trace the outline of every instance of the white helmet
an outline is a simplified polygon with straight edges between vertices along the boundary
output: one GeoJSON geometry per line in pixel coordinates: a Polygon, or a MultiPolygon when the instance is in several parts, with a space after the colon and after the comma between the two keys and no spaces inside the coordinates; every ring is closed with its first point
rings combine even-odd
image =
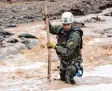
{"type": "Polygon", "coordinates": [[[62,14],[61,20],[63,24],[73,23],[74,21],[74,17],[72,13],[70,12],[66,12],[62,14]]]}

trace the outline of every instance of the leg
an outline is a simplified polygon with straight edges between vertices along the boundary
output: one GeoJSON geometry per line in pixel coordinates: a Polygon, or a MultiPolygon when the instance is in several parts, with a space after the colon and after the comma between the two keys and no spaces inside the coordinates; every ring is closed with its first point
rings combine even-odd
{"type": "Polygon", "coordinates": [[[73,78],[76,74],[77,70],[75,66],[74,65],[70,65],[66,68],[65,81],[66,83],[71,84],[75,84],[75,82],[73,78]]]}
{"type": "Polygon", "coordinates": [[[60,70],[60,80],[65,81],[65,71],[64,70],[60,70]]]}
{"type": "Polygon", "coordinates": [[[63,81],[65,81],[65,77],[66,69],[65,71],[66,68],[65,63],[64,65],[63,60],[61,60],[60,63],[60,79],[63,81]]]}

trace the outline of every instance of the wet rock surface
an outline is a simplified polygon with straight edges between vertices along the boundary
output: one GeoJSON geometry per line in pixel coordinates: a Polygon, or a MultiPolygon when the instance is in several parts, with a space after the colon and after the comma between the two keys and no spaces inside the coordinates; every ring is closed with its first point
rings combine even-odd
{"type": "Polygon", "coordinates": [[[38,39],[36,37],[30,34],[26,34],[28,33],[24,34],[21,34],[17,37],[22,38],[29,38],[38,39]]]}
{"type": "Polygon", "coordinates": [[[105,29],[100,31],[96,31],[94,32],[99,33],[104,36],[108,37],[112,37],[112,28],[107,28],[109,29],[105,29]]]}
{"type": "Polygon", "coordinates": [[[17,36],[14,35],[16,34],[6,31],[5,30],[3,27],[0,27],[0,59],[4,58],[10,54],[14,54],[14,55],[18,54],[21,50],[30,49],[31,49],[37,46],[38,44],[38,40],[34,35],[26,33],[27,34],[23,33],[25,34],[21,34],[17,36]]]}

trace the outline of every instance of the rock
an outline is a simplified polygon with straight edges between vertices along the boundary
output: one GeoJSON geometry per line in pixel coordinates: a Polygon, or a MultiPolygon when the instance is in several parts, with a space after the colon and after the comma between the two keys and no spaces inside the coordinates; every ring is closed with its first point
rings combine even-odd
{"type": "Polygon", "coordinates": [[[9,47],[3,48],[1,50],[0,58],[2,59],[11,54],[17,55],[16,54],[20,51],[16,50],[18,49],[12,46],[9,47]]]}
{"type": "Polygon", "coordinates": [[[15,49],[16,47],[18,51],[22,51],[21,50],[27,49],[24,44],[20,43],[17,43],[14,45],[15,49]]]}
{"type": "Polygon", "coordinates": [[[24,44],[20,43],[16,43],[15,45],[13,44],[14,45],[9,45],[4,48],[1,48],[0,55],[0,59],[2,59],[11,54],[16,55],[17,54],[22,50],[27,49],[24,44]]]}
{"type": "Polygon", "coordinates": [[[104,36],[111,37],[112,37],[112,28],[108,28],[100,31],[94,31],[95,33],[99,33],[104,36]]]}
{"type": "Polygon", "coordinates": [[[0,33],[4,32],[4,27],[0,26],[0,33]]]}
{"type": "Polygon", "coordinates": [[[2,26],[2,22],[0,20],[0,26],[2,26]]]}
{"type": "Polygon", "coordinates": [[[12,43],[5,42],[3,45],[3,48],[10,47],[10,46],[14,46],[16,44],[12,43]]]}
{"type": "Polygon", "coordinates": [[[8,49],[9,53],[15,55],[19,53],[19,51],[16,47],[12,46],[7,48],[10,48],[8,49]]]}
{"type": "Polygon", "coordinates": [[[5,31],[1,34],[5,37],[3,38],[8,38],[12,36],[13,35],[15,34],[5,31]]]}
{"type": "Polygon", "coordinates": [[[23,34],[22,34],[17,37],[21,38],[32,38],[37,39],[35,36],[27,33],[23,34]]]}
{"type": "Polygon", "coordinates": [[[13,38],[10,39],[6,42],[11,43],[15,43],[19,42],[17,39],[13,38]]]}
{"type": "MultiPolygon", "coordinates": [[[[11,6],[9,4],[9,6],[1,4],[0,7],[0,23],[1,21],[0,25],[7,27],[14,27],[18,26],[16,24],[32,22],[39,20],[43,20],[41,19],[42,17],[43,12],[44,14],[44,1],[46,0],[38,0],[35,2],[27,2],[23,4],[15,4],[11,6]]],[[[47,0],[49,17],[51,19],[59,19],[61,15],[64,11],[69,11],[73,13],[74,15],[75,16],[80,15],[84,15],[92,13],[96,13],[100,12],[105,9],[111,7],[112,3],[112,1],[110,0],[80,0],[78,1],[74,0],[68,1],[70,0],[47,0]],[[69,2],[70,4],[70,5],[68,4],[69,2]]]]}
{"type": "Polygon", "coordinates": [[[4,40],[3,31],[4,33],[4,28],[2,27],[0,27],[0,45],[2,45],[2,41],[4,40]]]}
{"type": "Polygon", "coordinates": [[[36,39],[29,39],[30,43],[30,46],[28,47],[32,48],[37,47],[38,43],[38,40],[36,39]]]}
{"type": "Polygon", "coordinates": [[[4,27],[0,27],[0,36],[5,37],[3,38],[9,37],[13,35],[15,34],[5,31],[5,28],[4,27]]]}
{"type": "Polygon", "coordinates": [[[112,34],[108,34],[107,37],[112,37],[112,34]]]}
{"type": "Polygon", "coordinates": [[[23,18],[28,19],[35,19],[35,17],[33,16],[26,16],[28,15],[24,16],[23,18]]]}
{"type": "Polygon", "coordinates": [[[1,54],[0,55],[0,59],[1,59],[9,55],[9,54],[13,54],[13,55],[17,54],[22,50],[27,49],[31,49],[37,46],[38,44],[38,39],[36,39],[36,37],[30,34],[26,34],[20,35],[20,43],[19,40],[16,38],[12,38],[8,39],[10,35],[11,37],[13,34],[9,32],[1,30],[0,34],[1,32],[4,36],[2,37],[7,38],[6,42],[2,45],[1,54]]]}
{"type": "Polygon", "coordinates": [[[112,16],[112,12],[104,14],[104,16],[112,16]]]}
{"type": "Polygon", "coordinates": [[[86,22],[92,23],[97,22],[104,22],[106,20],[104,19],[103,19],[98,16],[94,16],[90,18],[85,21],[86,22]]]}
{"type": "Polygon", "coordinates": [[[21,40],[21,43],[25,44],[25,46],[29,49],[31,49],[37,46],[38,44],[38,40],[36,39],[23,39],[25,40],[21,40]]]}
{"type": "Polygon", "coordinates": [[[30,46],[30,42],[27,40],[22,40],[21,44],[22,43],[26,45],[25,46],[29,49],[31,49],[30,46]]]}
{"type": "Polygon", "coordinates": [[[17,27],[17,24],[13,23],[10,23],[6,25],[6,28],[15,27],[17,27]]]}
{"type": "Polygon", "coordinates": [[[85,26],[84,22],[80,22],[76,21],[72,24],[74,24],[74,26],[82,27],[86,27],[85,26]]]}

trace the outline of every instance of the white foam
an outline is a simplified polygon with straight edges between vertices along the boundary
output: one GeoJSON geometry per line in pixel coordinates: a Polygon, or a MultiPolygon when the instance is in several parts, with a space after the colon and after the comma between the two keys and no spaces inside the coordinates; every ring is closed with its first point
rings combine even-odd
{"type": "Polygon", "coordinates": [[[104,65],[106,66],[102,66],[96,67],[94,71],[86,72],[85,71],[83,77],[88,76],[97,76],[104,77],[108,77],[112,78],[112,65],[104,65]]]}
{"type": "MultiPolygon", "coordinates": [[[[95,85],[82,85],[77,87],[69,88],[65,88],[57,90],[48,90],[51,91],[112,91],[112,83],[107,84],[101,83],[103,84],[95,85]]],[[[104,77],[108,77],[112,78],[112,65],[103,65],[105,66],[100,66],[95,68],[94,71],[84,72],[84,73],[83,77],[90,76],[95,76],[104,77]]]]}
{"type": "Polygon", "coordinates": [[[43,64],[44,66],[44,63],[38,62],[30,64],[29,64],[22,66],[11,66],[7,67],[1,66],[0,68],[0,72],[14,72],[19,69],[25,70],[29,70],[32,69],[30,70],[35,69],[39,69],[43,64]]]}
{"type": "Polygon", "coordinates": [[[72,88],[65,88],[58,90],[49,90],[52,91],[112,91],[112,84],[102,84],[98,85],[88,85],[90,86],[86,85],[72,88]]]}

